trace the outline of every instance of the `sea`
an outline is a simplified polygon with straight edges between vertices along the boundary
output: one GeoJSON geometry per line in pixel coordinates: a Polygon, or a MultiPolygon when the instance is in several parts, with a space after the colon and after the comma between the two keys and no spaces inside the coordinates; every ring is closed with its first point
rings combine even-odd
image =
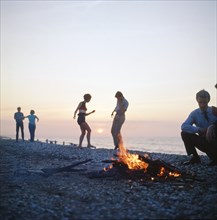
{"type": "MultiPolygon", "coordinates": [[[[150,153],[160,153],[171,154],[186,155],[185,147],[181,138],[181,137],[127,137],[123,138],[123,143],[124,147],[128,150],[132,150],[145,152],[150,153]]],[[[56,138],[39,136],[34,140],[47,143],[54,144],[71,146],[78,145],[78,141],[79,137],[54,137],[56,138]]],[[[114,147],[112,137],[108,136],[104,137],[100,136],[95,136],[97,137],[91,137],[91,144],[95,146],[97,148],[114,149],[114,147]]],[[[83,147],[86,147],[87,145],[86,137],[85,136],[83,143],[83,147]]],[[[8,136],[6,137],[14,139],[14,136],[8,136]]],[[[199,154],[203,154],[202,152],[198,151],[199,154]]]]}

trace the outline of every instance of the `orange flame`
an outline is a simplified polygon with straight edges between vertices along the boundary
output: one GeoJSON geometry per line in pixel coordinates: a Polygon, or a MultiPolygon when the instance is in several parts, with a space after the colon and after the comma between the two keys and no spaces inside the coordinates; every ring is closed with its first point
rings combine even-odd
{"type": "MultiPolygon", "coordinates": [[[[161,167],[159,174],[156,176],[163,176],[167,174],[167,173],[164,167],[161,167]]],[[[178,172],[169,172],[168,175],[170,176],[172,176],[177,177],[182,175],[178,172]]]]}
{"type": "MultiPolygon", "coordinates": [[[[145,162],[140,159],[138,154],[132,154],[127,151],[127,149],[125,149],[121,135],[118,136],[119,142],[119,152],[117,153],[119,160],[119,162],[121,162],[127,165],[128,169],[133,170],[143,170],[145,174],[146,171],[147,173],[147,169],[149,165],[149,164],[145,162]]],[[[157,175],[158,177],[167,176],[167,175],[176,177],[181,176],[181,173],[177,172],[169,172],[164,168],[166,167],[161,167],[159,172],[157,175]]],[[[104,171],[106,171],[113,168],[113,165],[108,166],[110,167],[104,168],[104,171]]],[[[149,155],[143,155],[146,157],[149,155]]],[[[155,178],[151,179],[154,180],[154,179],[155,178]]]]}
{"type": "Polygon", "coordinates": [[[139,169],[143,169],[145,173],[147,171],[147,167],[150,165],[146,163],[145,162],[140,160],[139,157],[139,155],[135,154],[131,154],[124,148],[122,139],[120,135],[119,136],[119,148],[120,152],[118,153],[119,161],[122,162],[128,166],[128,169],[135,169],[135,170],[139,169]]]}

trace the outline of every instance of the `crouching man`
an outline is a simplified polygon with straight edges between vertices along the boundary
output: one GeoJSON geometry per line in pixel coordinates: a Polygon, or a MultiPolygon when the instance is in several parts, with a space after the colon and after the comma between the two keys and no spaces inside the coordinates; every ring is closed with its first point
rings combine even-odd
{"type": "Polygon", "coordinates": [[[200,90],[196,95],[196,100],[198,104],[199,108],[192,111],[184,122],[181,126],[181,136],[184,143],[187,154],[192,156],[190,160],[184,163],[186,165],[193,164],[197,164],[201,163],[200,157],[197,152],[197,149],[207,154],[211,161],[209,164],[211,166],[217,165],[217,134],[216,130],[217,126],[217,108],[212,106],[208,106],[210,99],[210,94],[204,90],[200,90]]]}

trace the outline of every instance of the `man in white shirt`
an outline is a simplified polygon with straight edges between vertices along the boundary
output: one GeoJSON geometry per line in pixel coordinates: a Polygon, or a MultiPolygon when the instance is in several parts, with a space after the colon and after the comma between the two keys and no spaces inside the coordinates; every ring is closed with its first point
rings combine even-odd
{"type": "Polygon", "coordinates": [[[201,163],[199,156],[197,152],[196,148],[203,152],[207,154],[211,161],[210,165],[217,165],[217,151],[216,138],[214,135],[210,135],[211,131],[209,131],[207,135],[207,130],[210,130],[211,125],[213,127],[217,121],[217,114],[216,112],[217,108],[215,107],[208,106],[210,99],[210,95],[206,90],[201,90],[196,94],[196,98],[199,108],[192,111],[184,122],[181,126],[181,131],[182,129],[181,136],[183,141],[186,149],[187,155],[192,155],[190,161],[184,163],[185,165],[201,163]]]}

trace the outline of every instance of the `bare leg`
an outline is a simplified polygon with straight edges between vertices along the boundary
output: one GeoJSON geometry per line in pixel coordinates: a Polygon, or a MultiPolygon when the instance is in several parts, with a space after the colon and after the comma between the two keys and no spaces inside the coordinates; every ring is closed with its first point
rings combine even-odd
{"type": "Polygon", "coordinates": [[[113,121],[111,131],[114,143],[115,149],[118,149],[119,143],[118,135],[119,136],[122,138],[121,135],[121,129],[123,124],[125,120],[125,115],[116,115],[113,121]]]}
{"type": "Polygon", "coordinates": [[[91,145],[91,139],[90,141],[91,137],[91,129],[89,125],[85,122],[81,124],[82,130],[83,128],[86,132],[87,130],[87,147],[92,148],[96,148],[96,147],[91,145]]]}
{"type": "Polygon", "coordinates": [[[88,146],[91,146],[90,140],[91,134],[91,130],[89,126],[88,125],[87,123],[88,130],[87,128],[87,140],[88,146]]]}
{"type": "Polygon", "coordinates": [[[82,125],[80,126],[81,130],[81,134],[79,140],[79,146],[77,147],[82,147],[82,143],[85,135],[86,133],[86,132],[82,125]]]}

